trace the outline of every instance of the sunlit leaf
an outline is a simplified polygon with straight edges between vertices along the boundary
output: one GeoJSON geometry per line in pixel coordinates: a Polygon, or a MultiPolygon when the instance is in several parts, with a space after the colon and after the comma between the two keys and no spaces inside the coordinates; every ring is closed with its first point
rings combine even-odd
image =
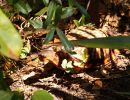
{"type": "Polygon", "coordinates": [[[71,16],[75,13],[76,9],[72,7],[65,7],[64,9],[63,7],[62,16],[61,15],[62,19],[67,18],[71,16]]]}
{"type": "Polygon", "coordinates": [[[82,13],[82,15],[79,21],[80,22],[80,26],[82,26],[86,24],[85,21],[85,17],[82,13]]]}
{"type": "Polygon", "coordinates": [[[43,8],[38,12],[34,15],[38,16],[43,15],[47,12],[48,7],[45,7],[43,8]]]}
{"type": "Polygon", "coordinates": [[[70,51],[74,48],[72,44],[66,37],[64,33],[58,28],[56,28],[57,33],[62,43],[67,51],[70,51]]]}
{"type": "Polygon", "coordinates": [[[14,59],[18,59],[19,56],[21,51],[22,45],[22,41],[19,34],[13,26],[10,21],[0,9],[0,50],[1,54],[2,54],[6,56],[10,57],[14,59]]]}
{"type": "Polygon", "coordinates": [[[74,68],[72,61],[67,61],[65,58],[62,62],[61,67],[62,65],[62,68],[66,71],[64,72],[71,73],[69,72],[73,73],[74,72],[73,68],[74,68]]]}
{"type": "Polygon", "coordinates": [[[117,49],[121,49],[125,48],[130,49],[130,36],[117,36],[113,37],[109,37],[103,38],[87,39],[77,40],[71,41],[73,44],[77,46],[78,44],[78,46],[82,46],[92,48],[108,48],[117,49]]]}
{"type": "Polygon", "coordinates": [[[85,17],[86,16],[82,15],[79,20],[73,20],[74,23],[77,27],[82,26],[86,24],[85,17]]]}
{"type": "Polygon", "coordinates": [[[77,20],[73,20],[74,24],[78,27],[80,26],[80,22],[77,20]]]}
{"type": "Polygon", "coordinates": [[[71,68],[69,69],[73,68],[72,61],[69,61],[67,64],[67,67],[68,69],[71,68]]]}
{"type": "Polygon", "coordinates": [[[67,63],[68,63],[66,59],[65,58],[62,62],[61,67],[64,69],[68,68],[67,67],[67,63]]]}
{"type": "Polygon", "coordinates": [[[55,32],[55,28],[51,28],[50,32],[48,33],[44,41],[44,44],[46,44],[53,39],[54,33],[55,32]]]}
{"type": "Polygon", "coordinates": [[[82,51],[82,59],[84,63],[88,60],[88,54],[86,48],[82,51]]]}
{"type": "Polygon", "coordinates": [[[31,100],[53,100],[53,98],[51,94],[50,94],[45,90],[36,90],[38,91],[34,92],[33,96],[32,94],[31,100]]]}
{"type": "Polygon", "coordinates": [[[21,60],[22,59],[26,58],[28,53],[30,53],[31,49],[30,40],[27,40],[27,41],[26,45],[22,48],[20,56],[21,60]]]}

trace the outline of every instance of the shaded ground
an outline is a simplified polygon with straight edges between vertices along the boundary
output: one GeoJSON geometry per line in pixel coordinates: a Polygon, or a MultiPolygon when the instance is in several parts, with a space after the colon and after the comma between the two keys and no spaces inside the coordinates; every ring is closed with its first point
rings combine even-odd
{"type": "Polygon", "coordinates": [[[130,76],[128,75],[129,71],[121,72],[120,72],[116,74],[110,74],[112,75],[108,78],[105,78],[101,77],[100,72],[96,70],[97,71],[92,70],[88,70],[87,72],[76,74],[67,74],[62,71],[57,69],[53,69],[52,71],[49,71],[49,73],[45,75],[43,74],[45,73],[39,73],[41,74],[31,77],[27,78],[26,80],[22,80],[23,76],[21,71],[21,73],[18,72],[19,75],[22,75],[11,85],[11,89],[14,90],[19,90],[24,92],[25,94],[26,99],[24,100],[30,100],[26,98],[29,98],[32,94],[32,92],[38,89],[45,89],[47,90],[55,96],[55,100],[97,100],[105,100],[103,99],[110,100],[128,100],[130,99],[129,96],[123,95],[122,91],[123,92],[129,92],[130,90],[130,85],[129,87],[130,81],[130,76]],[[121,92],[121,94],[117,93],[120,92],[121,92]],[[99,78],[100,77],[102,78],[99,78]]]}

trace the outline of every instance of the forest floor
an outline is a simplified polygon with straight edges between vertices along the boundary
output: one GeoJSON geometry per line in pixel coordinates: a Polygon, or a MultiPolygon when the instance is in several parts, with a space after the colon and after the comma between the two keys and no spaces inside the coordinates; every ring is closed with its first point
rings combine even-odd
{"type": "MultiPolygon", "coordinates": [[[[61,67],[61,62],[60,64],[58,63],[66,57],[66,55],[64,51],[62,52],[64,57],[61,59],[59,56],[58,59],[56,53],[54,50],[50,50],[51,46],[44,50],[43,48],[46,48],[42,45],[43,37],[44,39],[47,32],[43,29],[33,29],[33,31],[34,35],[30,34],[30,31],[22,30],[18,29],[18,27],[22,23],[18,23],[14,21],[12,21],[16,27],[21,33],[22,38],[24,37],[27,48],[31,47],[31,51],[27,54],[25,58],[18,61],[11,61],[11,65],[8,67],[11,67],[15,69],[13,71],[7,68],[8,66],[6,65],[8,61],[4,61],[3,66],[3,67],[6,71],[7,74],[8,72],[8,78],[7,76],[6,80],[12,91],[18,90],[19,91],[23,92],[25,96],[25,100],[30,100],[30,98],[34,91],[38,90],[39,89],[44,89],[46,90],[53,95],[54,99],[55,100],[130,100],[130,51],[128,50],[110,50],[98,49],[97,48],[96,53],[91,50],[91,57],[95,59],[90,59],[89,64],[89,68],[85,68],[81,71],[74,73],[68,73],[62,68],[61,67]],[[103,56],[107,56],[102,59],[98,59],[97,55],[100,56],[103,50],[103,56]],[[113,54],[114,58],[110,59],[112,55],[113,58],[113,54]],[[117,56],[115,55],[113,53],[117,53],[117,56]],[[106,68],[106,64],[108,67],[109,68],[106,68]],[[106,60],[110,61],[106,62],[106,60]],[[113,59],[118,59],[116,60],[113,59]]],[[[97,27],[93,29],[93,27],[83,27],[88,31],[90,31],[86,34],[90,33],[94,34],[95,30],[99,33],[100,31],[99,38],[101,34],[101,38],[102,36],[102,32],[108,35],[113,36],[123,35],[124,36],[129,36],[130,34],[130,26],[129,24],[130,20],[130,16],[124,17],[128,19],[126,19],[114,15],[112,17],[108,15],[105,19],[105,23],[102,22],[102,28],[97,28],[97,27]],[[121,25],[122,26],[117,27],[120,23],[121,25]]],[[[62,25],[59,25],[61,29],[65,32],[72,31],[70,30],[77,29],[70,19],[68,23],[68,21],[62,22],[62,25]]],[[[101,19],[93,19],[95,20],[99,22],[100,22],[101,19]]],[[[56,40],[56,41],[60,41],[57,38],[56,36],[56,40]]],[[[76,59],[70,59],[74,61],[76,59]]]]}
{"type": "MultiPolygon", "coordinates": [[[[18,90],[24,92],[25,98],[25,100],[30,100],[30,97],[35,90],[40,89],[44,89],[46,90],[54,96],[55,100],[105,100],[103,99],[110,100],[129,100],[130,98],[128,92],[129,94],[130,88],[130,72],[129,68],[130,64],[129,54],[129,50],[125,50],[125,54],[121,53],[119,54],[121,58],[116,58],[120,60],[115,60],[115,64],[120,65],[115,68],[115,65],[108,61],[108,67],[110,67],[107,74],[107,71],[108,70],[102,70],[102,66],[106,66],[101,62],[100,61],[101,59],[96,60],[98,59],[92,60],[94,61],[89,63],[97,63],[92,65],[90,68],[84,69],[80,72],[76,73],[67,73],[61,68],[60,67],[57,62],[57,56],[53,54],[57,52],[53,51],[48,52],[43,50],[41,51],[33,49],[35,50],[29,54],[26,58],[20,61],[18,61],[18,64],[16,70],[8,76],[12,79],[12,83],[10,80],[9,83],[10,87],[14,92],[14,90],[18,90]],[[44,60],[44,54],[51,62],[48,63],[48,61],[44,60]],[[106,71],[106,72],[102,72],[102,71],[106,71]],[[57,65],[53,64],[56,63],[57,65]]],[[[59,57],[58,61],[62,60],[64,60],[59,57]]],[[[116,52],[118,56],[118,51],[116,52]]],[[[129,32],[126,33],[129,34],[129,32]]]]}
{"type": "MultiPolygon", "coordinates": [[[[34,75],[34,71],[33,71],[30,73],[27,71],[24,69],[29,69],[24,67],[17,72],[19,76],[17,80],[13,81],[13,82],[10,86],[12,90],[18,90],[24,92],[25,96],[25,100],[29,100],[33,92],[38,89],[43,89],[47,90],[52,94],[53,94],[55,99],[53,100],[130,100],[129,95],[125,94],[125,93],[130,91],[130,78],[129,74],[130,72],[121,72],[114,74],[116,73],[113,74],[114,76],[107,78],[102,77],[102,76],[98,70],[88,70],[85,72],[84,72],[77,74],[67,74],[60,70],[55,68],[47,73],[46,74],[42,73],[34,75]],[[30,77],[32,73],[34,76],[25,80],[24,78],[23,80],[23,72],[26,73],[29,73],[30,75],[30,77]],[[21,71],[22,69],[24,71],[22,72],[21,71]]],[[[14,76],[13,79],[14,79],[18,76],[14,76]]],[[[36,70],[35,71],[37,74],[36,70]]]]}

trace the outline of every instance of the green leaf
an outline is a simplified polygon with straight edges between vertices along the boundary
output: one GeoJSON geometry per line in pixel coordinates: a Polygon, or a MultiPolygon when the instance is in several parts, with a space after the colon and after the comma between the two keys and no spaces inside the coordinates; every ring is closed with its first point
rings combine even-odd
{"type": "Polygon", "coordinates": [[[68,64],[67,59],[64,59],[62,62],[61,67],[64,69],[68,68],[67,67],[67,62],[68,64]]]}
{"type": "Polygon", "coordinates": [[[0,97],[1,95],[0,100],[24,100],[24,94],[16,91],[11,92],[13,91],[8,91],[0,90],[0,97]]]}
{"type": "Polygon", "coordinates": [[[4,90],[9,91],[10,89],[8,85],[6,83],[4,79],[3,71],[0,71],[0,90],[4,90]]]}
{"type": "Polygon", "coordinates": [[[69,73],[73,73],[74,72],[73,68],[74,68],[72,61],[67,61],[67,59],[64,59],[62,62],[61,67],[62,65],[62,67],[65,71],[65,72],[69,73]]]}
{"type": "Polygon", "coordinates": [[[84,48],[84,50],[82,52],[82,59],[84,63],[88,60],[88,52],[86,48],[84,48]]]}
{"type": "Polygon", "coordinates": [[[80,22],[80,26],[82,26],[86,24],[85,21],[85,17],[86,16],[82,15],[79,21],[80,22]]]}
{"type": "Polygon", "coordinates": [[[13,93],[9,91],[6,91],[0,90],[0,100],[13,100],[12,97],[13,97],[13,93]]]}
{"type": "Polygon", "coordinates": [[[69,40],[68,40],[63,32],[58,28],[56,28],[57,33],[61,41],[64,46],[64,48],[68,51],[74,50],[72,49],[74,48],[72,44],[69,40]]]}
{"type": "Polygon", "coordinates": [[[70,69],[74,68],[72,62],[73,61],[69,61],[67,64],[67,68],[70,69]]]}
{"type": "Polygon", "coordinates": [[[7,0],[8,3],[12,5],[13,5],[20,0],[7,0]]]}
{"type": "Polygon", "coordinates": [[[82,26],[86,24],[85,17],[83,14],[79,20],[74,20],[73,19],[74,23],[77,27],[82,26]]]}
{"type": "Polygon", "coordinates": [[[90,17],[90,16],[87,12],[85,8],[80,5],[76,0],[75,3],[74,3],[77,8],[79,9],[82,14],[84,14],[84,15],[89,21],[90,17]]]}
{"type": "Polygon", "coordinates": [[[62,5],[62,1],[60,0],[54,0],[55,2],[61,5],[62,5]]]}
{"type": "Polygon", "coordinates": [[[72,7],[74,5],[74,1],[72,0],[68,0],[69,7],[72,7]]]}
{"type": "Polygon", "coordinates": [[[2,54],[13,59],[18,59],[22,48],[22,42],[21,38],[19,34],[13,26],[10,21],[1,10],[0,8],[0,50],[1,54],[2,54]]]}
{"type": "Polygon", "coordinates": [[[88,39],[77,40],[71,41],[73,44],[73,45],[78,46],[82,46],[92,48],[104,48],[119,49],[126,49],[124,48],[130,49],[130,36],[116,36],[114,37],[108,37],[102,38],[88,39]]]}
{"type": "Polygon", "coordinates": [[[11,100],[24,100],[24,94],[21,92],[15,91],[11,92],[14,93],[14,94],[11,100]]]}
{"type": "Polygon", "coordinates": [[[55,28],[51,28],[50,32],[48,33],[47,33],[44,43],[45,44],[49,43],[53,38],[55,30],[55,28]]]}
{"type": "Polygon", "coordinates": [[[24,2],[25,1],[20,0],[14,5],[16,9],[24,14],[27,14],[32,11],[32,9],[29,4],[24,2]]]}
{"type": "Polygon", "coordinates": [[[53,100],[53,98],[51,94],[50,94],[45,90],[38,90],[36,91],[35,91],[31,98],[31,100],[53,100]]]}
{"type": "Polygon", "coordinates": [[[63,19],[67,18],[71,16],[75,13],[76,9],[72,7],[67,7],[63,8],[61,19],[62,18],[63,19]]]}
{"type": "Polygon", "coordinates": [[[34,15],[38,16],[43,15],[47,12],[48,7],[45,7],[43,8],[38,12],[34,15]]]}
{"type": "Polygon", "coordinates": [[[73,20],[74,24],[78,27],[80,26],[80,22],[77,20],[73,20]]]}
{"type": "Polygon", "coordinates": [[[130,96],[130,92],[114,92],[120,95],[129,96],[130,96]]]}
{"type": "Polygon", "coordinates": [[[49,0],[42,0],[45,6],[47,6],[49,4],[49,0]]]}
{"type": "Polygon", "coordinates": [[[57,25],[60,20],[61,20],[62,8],[61,6],[57,5],[55,12],[54,24],[57,25]]]}
{"type": "Polygon", "coordinates": [[[56,8],[57,4],[53,1],[52,0],[49,4],[47,14],[47,18],[45,22],[45,27],[49,26],[50,23],[51,25],[52,19],[53,18],[56,8]]]}
{"type": "Polygon", "coordinates": [[[31,49],[31,47],[30,40],[27,40],[27,42],[24,47],[23,47],[21,51],[20,58],[22,59],[26,58],[28,53],[30,53],[31,49]]]}
{"type": "Polygon", "coordinates": [[[43,22],[41,20],[37,19],[35,20],[29,20],[29,22],[35,29],[38,28],[42,28],[43,26],[43,22]]]}

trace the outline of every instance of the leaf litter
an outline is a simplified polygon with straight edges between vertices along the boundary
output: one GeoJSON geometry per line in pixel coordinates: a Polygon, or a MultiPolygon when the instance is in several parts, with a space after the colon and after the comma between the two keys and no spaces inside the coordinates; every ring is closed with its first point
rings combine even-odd
{"type": "MultiPolygon", "coordinates": [[[[31,51],[25,55],[25,59],[21,59],[21,60],[16,62],[12,61],[13,65],[9,65],[12,67],[8,69],[4,69],[9,75],[7,78],[8,83],[13,91],[18,90],[24,92],[25,100],[30,100],[30,97],[35,90],[40,89],[44,89],[49,91],[54,96],[55,100],[105,100],[103,99],[112,100],[126,100],[130,99],[129,96],[123,95],[122,91],[125,92],[130,92],[130,81],[129,77],[130,73],[129,68],[130,63],[129,58],[130,60],[129,53],[130,51],[126,49],[121,50],[115,49],[113,50],[96,48],[96,49],[81,47],[75,47],[73,53],[68,53],[64,50],[62,44],[57,44],[57,40],[59,43],[59,39],[56,35],[53,41],[51,41],[49,45],[41,45],[43,40],[48,30],[42,29],[27,29],[22,27],[13,21],[13,22],[21,33],[25,41],[30,41],[31,51]],[[71,67],[69,70],[72,73],[65,73],[68,71],[67,67],[71,67]],[[9,70],[14,67],[15,67],[14,72],[9,70]],[[62,61],[66,61],[65,65],[61,65],[65,63],[62,61]],[[88,55],[85,58],[84,55],[88,55]]],[[[101,23],[102,28],[98,28],[88,25],[82,26],[78,28],[74,28],[74,25],[70,22],[71,23],[61,23],[61,25],[65,31],[67,36],[70,40],[74,39],[94,38],[112,36],[116,36],[120,35],[129,36],[129,28],[127,23],[124,24],[128,27],[124,30],[120,32],[118,30],[118,26],[120,18],[117,16],[111,16],[107,15],[106,19],[100,19],[104,22],[101,23]],[[68,24],[64,26],[63,24],[68,24]]],[[[5,68],[8,67],[8,62],[7,60],[1,65],[5,68]]],[[[25,18],[24,20],[20,22],[26,24],[25,18]]]]}

